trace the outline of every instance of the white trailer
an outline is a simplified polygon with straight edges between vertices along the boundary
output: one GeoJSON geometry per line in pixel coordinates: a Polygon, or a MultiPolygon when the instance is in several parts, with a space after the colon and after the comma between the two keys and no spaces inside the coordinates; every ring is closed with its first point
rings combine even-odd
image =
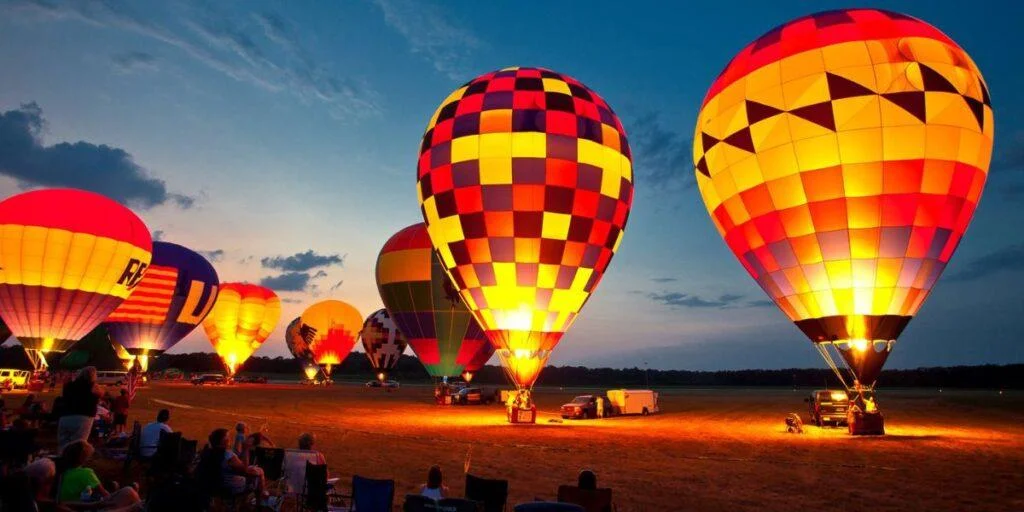
{"type": "Polygon", "coordinates": [[[625,415],[634,414],[647,415],[659,412],[658,399],[658,393],[651,390],[638,390],[620,389],[618,390],[607,390],[607,396],[611,404],[613,413],[625,415]]]}

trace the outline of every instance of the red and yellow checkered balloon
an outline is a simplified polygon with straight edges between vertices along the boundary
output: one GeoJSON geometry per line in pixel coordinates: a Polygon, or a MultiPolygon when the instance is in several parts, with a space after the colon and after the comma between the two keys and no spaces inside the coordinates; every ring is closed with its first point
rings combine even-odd
{"type": "Polygon", "coordinates": [[[281,312],[280,298],[271,290],[264,287],[247,283],[222,283],[212,310],[205,318],[202,323],[205,332],[217,354],[222,358],[230,377],[260,347],[277,325],[281,312]]]}
{"type": "Polygon", "coordinates": [[[145,225],[131,210],[102,195],[73,189],[47,189],[22,193],[0,202],[0,315],[31,355],[40,352],[63,352],[95,328],[130,295],[144,275],[152,256],[152,238],[145,225]]]}
{"type": "Polygon", "coordinates": [[[633,197],[631,157],[626,135],[618,118],[603,99],[575,79],[545,69],[513,67],[482,75],[454,91],[444,100],[431,119],[422,142],[418,171],[418,195],[430,238],[462,298],[486,332],[513,381],[522,388],[531,388],[548,357],[595,289],[621,240],[633,197]]]}
{"type": "Polygon", "coordinates": [[[743,49],[712,84],[699,114],[693,143],[697,184],[714,224],[745,268],[798,327],[814,342],[891,344],[917,312],[964,235],[983,191],[993,143],[993,114],[988,91],[976,65],[958,45],[934,27],[905,15],[873,9],[828,11],[795,20],[770,31],[743,49]]]}

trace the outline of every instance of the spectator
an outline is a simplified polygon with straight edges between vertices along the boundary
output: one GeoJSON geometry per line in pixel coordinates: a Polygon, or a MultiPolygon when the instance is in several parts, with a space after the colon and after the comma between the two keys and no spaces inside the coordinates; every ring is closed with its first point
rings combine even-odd
{"type": "Polygon", "coordinates": [[[298,439],[298,449],[305,451],[315,452],[316,455],[314,464],[319,465],[327,465],[326,460],[323,454],[315,448],[316,438],[314,434],[310,433],[302,433],[298,439]]]}
{"type": "Polygon", "coordinates": [[[9,426],[9,421],[6,410],[4,400],[0,399],[0,430],[6,430],[9,426]]]}
{"type": "Polygon", "coordinates": [[[248,438],[248,425],[244,422],[236,422],[234,440],[232,444],[232,451],[242,460],[248,463],[250,454],[250,442],[248,438]]]}
{"type": "Polygon", "coordinates": [[[90,366],[80,370],[75,379],[65,385],[62,392],[63,399],[63,416],[60,417],[58,425],[58,449],[62,451],[66,446],[76,441],[87,441],[97,414],[97,407],[101,391],[97,383],[96,374],[96,368],[90,366]]]}
{"type": "Polygon", "coordinates": [[[113,414],[113,426],[115,434],[119,434],[125,431],[128,410],[130,406],[130,401],[128,395],[127,390],[121,389],[119,396],[114,399],[111,405],[111,410],[113,414]]]}
{"type": "Polygon", "coordinates": [[[439,465],[432,465],[428,471],[427,482],[421,488],[420,494],[429,498],[440,500],[446,497],[449,489],[444,484],[442,471],[439,465]]]}
{"type": "Polygon", "coordinates": [[[267,447],[271,448],[276,446],[266,433],[268,427],[266,423],[264,423],[260,430],[252,433],[247,438],[250,448],[255,447],[267,447]]]}
{"type": "Polygon", "coordinates": [[[150,423],[142,428],[140,438],[140,455],[145,458],[152,457],[156,453],[160,438],[161,432],[173,433],[172,429],[168,424],[170,417],[170,413],[168,409],[161,409],[158,413],[156,421],[150,423]]]}
{"type": "Polygon", "coordinates": [[[77,501],[98,502],[98,507],[89,509],[98,510],[115,510],[134,506],[141,501],[135,489],[131,487],[118,488],[112,493],[104,487],[93,469],[84,466],[86,462],[94,451],[91,445],[84,441],[77,441],[68,445],[61,457],[62,463],[66,468],[61,476],[61,482],[58,497],[58,502],[70,502],[77,501]]]}
{"type": "Polygon", "coordinates": [[[53,504],[53,488],[56,478],[56,465],[52,459],[44,457],[36,460],[26,466],[24,470],[27,477],[30,496],[32,503],[28,504],[34,508],[28,510],[54,510],[62,512],[71,510],[64,507],[53,504]]]}
{"type": "Polygon", "coordinates": [[[262,469],[255,466],[247,466],[229,447],[231,442],[227,429],[216,429],[209,435],[209,443],[202,453],[197,471],[201,478],[206,480],[208,486],[225,490],[234,495],[254,491],[264,500],[268,495],[265,491],[265,483],[262,469]]]}
{"type": "Polygon", "coordinates": [[[578,478],[577,488],[585,490],[597,490],[597,485],[596,476],[594,472],[590,470],[585,469],[580,471],[578,478]]]}

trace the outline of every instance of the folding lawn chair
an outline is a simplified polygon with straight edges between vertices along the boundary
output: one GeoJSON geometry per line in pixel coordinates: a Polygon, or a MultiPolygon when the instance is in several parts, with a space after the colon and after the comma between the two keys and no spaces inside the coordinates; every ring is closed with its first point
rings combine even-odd
{"type": "Polygon", "coordinates": [[[359,512],[391,512],[393,507],[395,484],[394,480],[383,480],[366,478],[355,474],[352,481],[352,496],[353,508],[359,512]]]}
{"type": "Polygon", "coordinates": [[[472,500],[482,503],[484,512],[505,512],[509,488],[509,484],[507,480],[490,479],[483,478],[470,474],[466,474],[465,493],[466,498],[472,500]]]}
{"type": "Polygon", "coordinates": [[[588,512],[613,512],[612,491],[610,488],[587,489],[582,489],[578,487],[569,485],[563,485],[559,487],[557,500],[561,502],[577,504],[584,508],[588,512]]]}

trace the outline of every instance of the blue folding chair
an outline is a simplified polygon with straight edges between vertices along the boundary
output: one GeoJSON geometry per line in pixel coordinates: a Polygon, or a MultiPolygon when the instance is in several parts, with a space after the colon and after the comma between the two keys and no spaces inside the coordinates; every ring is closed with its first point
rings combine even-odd
{"type": "Polygon", "coordinates": [[[354,510],[358,512],[391,512],[393,505],[395,486],[394,480],[380,480],[367,478],[355,475],[352,481],[352,501],[354,510]]]}

